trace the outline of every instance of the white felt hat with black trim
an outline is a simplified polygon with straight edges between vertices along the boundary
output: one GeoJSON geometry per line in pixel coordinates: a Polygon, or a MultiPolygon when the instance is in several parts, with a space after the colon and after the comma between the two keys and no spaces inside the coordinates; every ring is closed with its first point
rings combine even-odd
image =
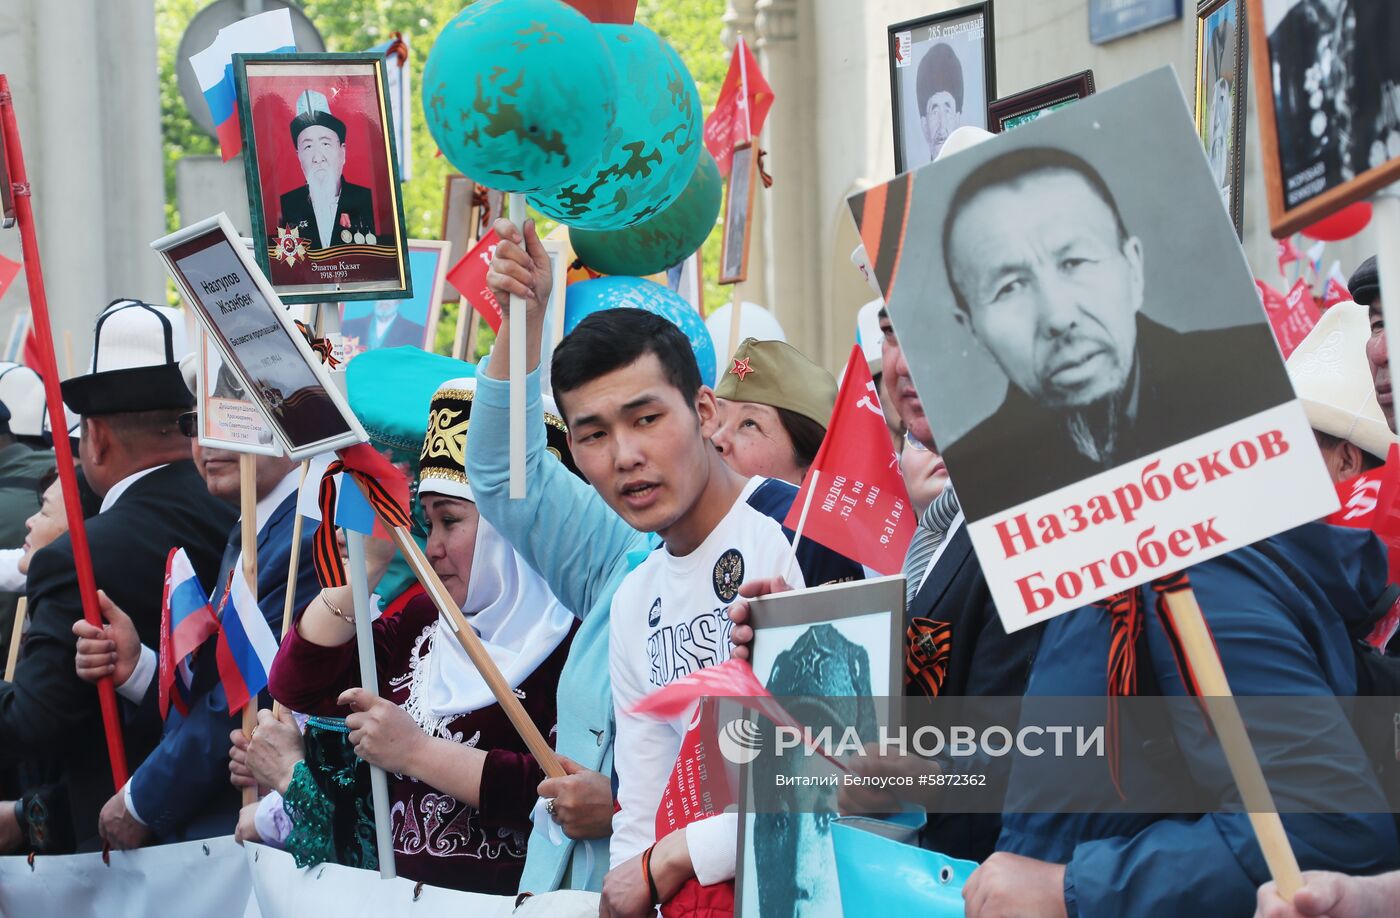
{"type": "Polygon", "coordinates": [[[1312,429],[1350,442],[1381,460],[1386,459],[1393,436],[1377,401],[1365,354],[1365,346],[1370,333],[1367,308],[1353,302],[1340,302],[1330,308],[1286,360],[1286,366],[1312,429]]]}
{"type": "Polygon", "coordinates": [[[4,404],[10,413],[9,430],[15,436],[40,437],[45,429],[45,414],[46,402],[42,379],[37,372],[25,365],[4,361],[0,363],[0,403],[4,404]]]}
{"type": "Polygon", "coordinates": [[[194,399],[181,374],[180,361],[189,350],[184,319],[179,311],[134,300],[121,299],[110,304],[98,318],[95,327],[90,373],[62,382],[64,402],[80,415],[90,416],[163,409],[188,409],[194,405],[194,399]]]}

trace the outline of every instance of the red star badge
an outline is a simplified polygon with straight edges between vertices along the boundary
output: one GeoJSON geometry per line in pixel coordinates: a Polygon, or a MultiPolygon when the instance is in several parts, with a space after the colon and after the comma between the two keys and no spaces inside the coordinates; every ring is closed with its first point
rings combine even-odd
{"type": "Polygon", "coordinates": [[[730,372],[739,377],[741,382],[745,380],[747,375],[755,371],[750,365],[750,358],[739,359],[735,358],[733,367],[730,372]]]}

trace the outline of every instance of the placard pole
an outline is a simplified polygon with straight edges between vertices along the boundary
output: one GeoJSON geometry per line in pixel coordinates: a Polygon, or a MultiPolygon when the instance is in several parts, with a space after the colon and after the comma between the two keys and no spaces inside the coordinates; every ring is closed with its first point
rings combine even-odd
{"type": "Polygon", "coordinates": [[[11,642],[8,649],[6,666],[4,672],[4,681],[8,682],[13,681],[14,674],[27,616],[27,596],[20,596],[17,602],[12,631],[11,642]]]}
{"type": "Polygon", "coordinates": [[[1193,591],[1188,589],[1165,593],[1166,604],[1200,694],[1206,703],[1212,723],[1219,738],[1230,770],[1280,896],[1289,903],[1302,885],[1300,870],[1241,717],[1218,654],[1193,591]]]}
{"type": "MultiPolygon", "coordinates": [[[[0,73],[0,143],[13,189],[14,206],[21,237],[22,255],[31,306],[32,324],[43,366],[39,371],[43,382],[57,468],[64,498],[84,620],[101,629],[103,622],[96,595],[97,590],[69,438],[61,434],[68,429],[60,388],[54,341],[47,305],[29,187],[17,122],[7,76],[0,73]]],[[[101,678],[97,685],[105,739],[115,790],[121,790],[129,777],[114,682],[110,675],[101,678]]]]}
{"type": "Polygon", "coordinates": [[[740,293],[742,282],[732,285],[731,319],[728,338],[727,354],[723,365],[726,369],[734,358],[740,339],[741,314],[744,302],[740,293]]]}
{"type": "MultiPolygon", "coordinates": [[[[253,454],[241,453],[239,457],[240,480],[241,542],[242,574],[254,598],[258,595],[257,578],[256,462],[253,454]]],[[[251,738],[257,726],[258,697],[255,693],[248,700],[242,709],[242,728],[245,736],[251,738]]],[[[257,801],[257,787],[244,787],[242,791],[242,802],[245,806],[257,801]]]]}
{"type": "MultiPolygon", "coordinates": [[[[300,560],[300,552],[304,517],[297,511],[294,518],[288,575],[281,630],[279,634],[279,642],[284,641],[292,627],[300,560]]],[[[299,496],[304,487],[310,464],[310,459],[301,462],[299,483],[297,492],[299,496]]],[[[274,699],[272,714],[275,719],[281,719],[282,704],[274,699]]]]}
{"type": "MultiPolygon", "coordinates": [[[[512,293],[510,297],[509,319],[510,348],[509,406],[510,410],[509,433],[509,498],[522,500],[526,495],[525,456],[525,394],[527,326],[525,301],[512,293]]],[[[523,234],[526,216],[525,195],[514,191],[509,196],[509,212],[511,221],[523,234]]],[[[539,304],[542,309],[547,304],[539,304]]]]}
{"type": "MultiPolygon", "coordinates": [[[[371,603],[368,585],[367,568],[363,534],[346,528],[350,578],[355,612],[354,619],[361,683],[365,690],[380,695],[372,627],[370,616],[371,603]]],[[[394,852],[390,828],[390,807],[386,774],[381,767],[370,765],[372,800],[380,874],[382,879],[393,879],[396,875],[394,852]]]]}

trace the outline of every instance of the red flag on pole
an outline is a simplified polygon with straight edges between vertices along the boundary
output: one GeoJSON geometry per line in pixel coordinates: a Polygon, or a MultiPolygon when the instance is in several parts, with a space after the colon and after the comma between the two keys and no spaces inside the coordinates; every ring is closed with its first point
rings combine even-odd
{"type": "Polygon", "coordinates": [[[814,488],[804,536],[883,574],[899,573],[916,525],[916,514],[909,500],[899,468],[897,454],[889,447],[889,433],[876,389],[859,344],[852,349],[826,436],[784,524],[795,530],[810,491],[814,488]]]}
{"type": "Polygon", "coordinates": [[[716,160],[721,175],[727,177],[730,171],[732,150],[735,144],[745,142],[760,133],[774,99],[774,93],[741,35],[735,45],[728,70],[713,109],[704,124],[704,143],[716,160]]]}
{"type": "Polygon", "coordinates": [[[0,298],[3,298],[8,289],[18,274],[22,266],[21,262],[12,261],[0,254],[0,298]]]}
{"type": "Polygon", "coordinates": [[[1285,359],[1291,354],[1320,319],[1320,313],[1306,281],[1301,278],[1286,296],[1263,281],[1255,280],[1273,332],[1285,359]]]}
{"type": "Polygon", "coordinates": [[[1334,277],[1329,277],[1324,290],[1322,307],[1324,311],[1341,302],[1351,301],[1352,297],[1346,286],[1334,277]]]}
{"type": "Polygon", "coordinates": [[[1286,266],[1300,260],[1301,255],[1294,244],[1291,236],[1277,241],[1277,257],[1280,274],[1286,274],[1286,266]]]}
{"type": "Polygon", "coordinates": [[[486,283],[486,274],[500,238],[495,230],[491,230],[477,242],[460,261],[449,270],[447,278],[454,288],[461,292],[471,306],[482,316],[493,331],[498,333],[504,312],[486,283]]]}
{"type": "MultiPolygon", "coordinates": [[[[1331,525],[1372,530],[1387,547],[1390,579],[1394,583],[1400,575],[1400,447],[1392,443],[1384,465],[1336,484],[1341,508],[1324,519],[1331,525]]],[[[1377,624],[1366,640],[1374,646],[1384,649],[1400,625],[1400,600],[1377,624]]]]}

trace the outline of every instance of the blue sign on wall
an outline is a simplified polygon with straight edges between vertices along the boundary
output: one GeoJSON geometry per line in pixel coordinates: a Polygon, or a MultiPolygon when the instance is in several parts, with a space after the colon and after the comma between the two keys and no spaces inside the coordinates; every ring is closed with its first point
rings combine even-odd
{"type": "Polygon", "coordinates": [[[1181,0],[1089,0],[1089,25],[1091,43],[1102,44],[1171,21],[1180,19],[1182,12],[1181,0]]]}

